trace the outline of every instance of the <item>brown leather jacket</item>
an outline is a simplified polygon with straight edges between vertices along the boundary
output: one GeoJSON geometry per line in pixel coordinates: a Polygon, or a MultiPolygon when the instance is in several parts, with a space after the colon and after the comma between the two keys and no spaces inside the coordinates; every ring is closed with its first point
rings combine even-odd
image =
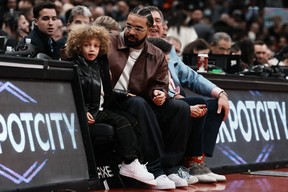
{"type": "MultiPolygon", "coordinates": [[[[136,61],[131,73],[128,88],[130,93],[136,94],[137,96],[141,96],[147,99],[153,99],[153,90],[161,90],[165,92],[167,99],[168,85],[169,81],[168,74],[168,64],[166,60],[163,52],[147,41],[144,43],[144,47],[140,55],[136,61]]],[[[124,42],[123,33],[116,36],[110,36],[111,44],[111,50],[109,51],[108,58],[112,75],[112,87],[114,87],[120,77],[128,59],[129,53],[129,49],[124,42]]]]}

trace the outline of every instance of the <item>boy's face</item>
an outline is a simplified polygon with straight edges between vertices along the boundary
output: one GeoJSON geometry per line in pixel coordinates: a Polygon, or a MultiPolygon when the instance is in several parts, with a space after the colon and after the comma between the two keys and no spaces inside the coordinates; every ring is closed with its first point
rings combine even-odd
{"type": "Polygon", "coordinates": [[[97,39],[92,39],[87,41],[86,41],[82,44],[81,49],[81,54],[86,60],[91,61],[95,60],[97,57],[99,53],[100,49],[100,44],[101,44],[99,40],[97,39]]]}

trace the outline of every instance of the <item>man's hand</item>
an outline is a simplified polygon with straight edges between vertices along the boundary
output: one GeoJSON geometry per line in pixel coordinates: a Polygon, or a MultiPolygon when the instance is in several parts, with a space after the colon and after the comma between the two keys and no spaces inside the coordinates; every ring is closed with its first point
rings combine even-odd
{"type": "Polygon", "coordinates": [[[196,104],[198,105],[190,106],[190,113],[191,117],[198,118],[199,118],[205,115],[207,111],[206,105],[204,104],[196,104]]]}
{"type": "Polygon", "coordinates": [[[175,94],[174,97],[174,99],[180,99],[185,97],[179,94],[175,94]]]}
{"type": "Polygon", "coordinates": [[[166,98],[165,93],[163,91],[159,90],[154,90],[153,92],[154,98],[153,96],[153,101],[156,105],[160,106],[165,102],[166,98]]]}
{"type": "Polygon", "coordinates": [[[228,98],[229,97],[225,94],[221,94],[219,98],[218,99],[218,106],[217,113],[220,114],[223,109],[224,111],[224,115],[223,120],[224,122],[227,118],[229,114],[230,108],[228,98]]]}

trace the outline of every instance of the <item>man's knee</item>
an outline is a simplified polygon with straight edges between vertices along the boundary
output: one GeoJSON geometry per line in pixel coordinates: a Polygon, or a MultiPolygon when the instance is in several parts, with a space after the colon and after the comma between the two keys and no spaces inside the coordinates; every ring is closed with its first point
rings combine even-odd
{"type": "Polygon", "coordinates": [[[189,113],[190,109],[190,108],[189,104],[181,100],[171,99],[169,103],[169,108],[171,108],[176,110],[185,111],[189,113]]]}
{"type": "Polygon", "coordinates": [[[124,105],[130,113],[141,113],[139,114],[147,113],[151,113],[153,112],[150,106],[144,98],[138,96],[134,96],[132,97],[131,97],[126,100],[124,105]]]}

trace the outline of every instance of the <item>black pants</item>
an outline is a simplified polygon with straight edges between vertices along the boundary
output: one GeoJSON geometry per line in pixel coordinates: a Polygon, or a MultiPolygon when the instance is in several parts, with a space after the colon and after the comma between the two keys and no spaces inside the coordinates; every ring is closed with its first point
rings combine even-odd
{"type": "Polygon", "coordinates": [[[142,147],[145,160],[148,162],[147,168],[156,177],[164,173],[168,175],[177,171],[180,165],[180,163],[185,153],[189,130],[189,105],[183,101],[177,100],[168,100],[161,106],[157,106],[148,102],[141,97],[135,96],[137,97],[130,97],[121,103],[122,109],[134,115],[137,119],[142,130],[143,140],[143,147],[142,147]],[[160,122],[161,130],[159,126],[158,121],[160,122]]]}
{"type": "Polygon", "coordinates": [[[203,153],[207,156],[212,157],[216,142],[217,137],[224,115],[223,111],[219,114],[217,114],[218,103],[218,99],[212,98],[191,97],[180,99],[186,102],[190,105],[202,104],[206,104],[208,111],[203,117],[199,118],[191,118],[191,128],[192,126],[191,132],[189,135],[189,139],[187,145],[186,156],[201,156],[203,153]]]}
{"type": "MultiPolygon", "coordinates": [[[[125,114],[123,113],[118,112],[116,113],[109,110],[102,110],[104,111],[99,111],[96,116],[93,115],[96,123],[103,123],[111,125],[114,128],[117,146],[116,152],[122,157],[124,161],[129,162],[130,162],[137,158],[137,138],[133,129],[134,128],[135,130],[135,126],[138,126],[136,121],[131,124],[125,116],[125,114]]],[[[130,121],[132,120],[131,118],[130,121]]]]}

